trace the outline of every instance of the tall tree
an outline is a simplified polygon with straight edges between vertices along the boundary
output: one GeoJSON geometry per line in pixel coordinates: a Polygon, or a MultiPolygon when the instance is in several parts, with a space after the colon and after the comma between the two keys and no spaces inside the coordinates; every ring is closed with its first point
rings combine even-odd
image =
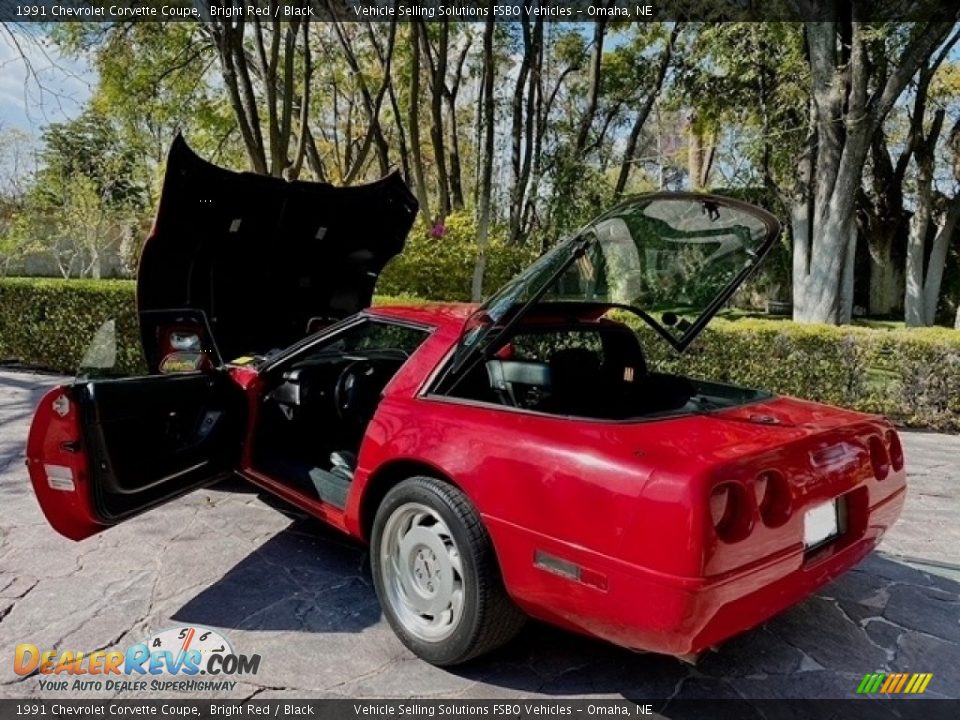
{"type": "Polygon", "coordinates": [[[862,183],[865,163],[873,137],[912,78],[949,35],[952,23],[930,22],[913,24],[902,45],[886,41],[882,30],[859,20],[867,8],[862,2],[852,2],[852,15],[844,19],[839,1],[829,3],[832,20],[805,24],[810,68],[814,146],[807,202],[793,207],[804,214],[805,222],[794,222],[794,319],[801,322],[847,323],[852,316],[854,259],[856,248],[855,200],[862,183]],[[870,86],[871,68],[881,60],[890,68],[884,82],[870,86]]]}
{"type": "MultiPolygon", "coordinates": [[[[872,315],[891,315],[905,306],[905,263],[912,264],[912,286],[917,289],[916,258],[911,259],[907,239],[911,229],[918,230],[918,224],[938,214],[929,206],[934,200],[933,184],[938,141],[944,117],[929,113],[931,86],[941,66],[960,37],[956,31],[921,70],[912,91],[912,104],[900,103],[886,123],[878,128],[871,142],[867,182],[862,186],[858,200],[858,224],[861,238],[865,239],[870,263],[868,303],[868,312],[872,315]],[[917,209],[911,215],[906,206],[908,179],[913,189],[917,209]],[[904,134],[899,121],[901,115],[907,115],[906,139],[892,138],[904,134]],[[915,165],[915,177],[908,177],[912,161],[915,165]]],[[[926,254],[926,238],[913,237],[911,245],[914,255],[919,242],[921,256],[926,254]]],[[[882,80],[884,69],[882,64],[874,69],[874,84],[882,80]]],[[[914,323],[926,313],[914,313],[914,323]]],[[[912,304],[916,306],[916,294],[911,292],[912,304]]],[[[923,268],[923,257],[918,264],[923,268]]],[[[938,97],[933,100],[940,106],[938,97]]]]}
{"type": "Polygon", "coordinates": [[[444,218],[451,212],[450,179],[447,169],[443,110],[449,50],[449,19],[443,18],[440,22],[440,27],[436,47],[432,45],[429,31],[425,23],[421,22],[420,38],[424,54],[427,60],[431,94],[430,103],[430,113],[431,121],[430,134],[433,151],[439,201],[439,218],[444,218]]]}
{"type": "Polygon", "coordinates": [[[494,38],[495,24],[493,14],[494,0],[488,0],[488,18],[485,23],[483,33],[482,88],[481,99],[482,113],[481,134],[482,138],[480,179],[478,197],[477,252],[471,287],[471,299],[478,302],[483,296],[483,280],[486,267],[486,256],[491,224],[491,202],[494,152],[494,111],[495,107],[494,86],[496,69],[494,59],[494,38]]]}
{"type": "MultiPolygon", "coordinates": [[[[574,156],[580,157],[587,145],[589,136],[596,114],[603,80],[602,67],[605,40],[607,32],[607,23],[606,16],[602,16],[593,23],[593,35],[591,53],[589,65],[589,75],[586,96],[586,103],[581,116],[574,146],[574,156]]],[[[605,9],[612,4],[612,0],[607,0],[602,4],[605,9]]]]}
{"type": "Polygon", "coordinates": [[[622,156],[620,167],[613,193],[617,198],[624,193],[633,166],[640,135],[648,120],[661,91],[672,60],[676,43],[683,27],[682,23],[677,22],[673,24],[663,48],[658,56],[650,82],[646,86],[644,95],[637,100],[638,105],[622,156]]]}
{"type": "Polygon", "coordinates": [[[511,243],[517,242],[520,235],[524,204],[530,173],[536,123],[535,114],[541,89],[540,80],[543,58],[543,15],[536,15],[531,26],[530,16],[526,12],[534,7],[538,0],[526,0],[524,6],[525,12],[521,15],[520,28],[523,49],[514,86],[511,107],[511,160],[512,184],[510,201],[509,238],[511,243]]]}
{"type": "Polygon", "coordinates": [[[415,193],[419,201],[420,211],[424,217],[431,219],[430,204],[426,183],[426,174],[421,149],[419,103],[421,82],[420,43],[421,28],[419,23],[411,23],[409,28],[410,36],[410,78],[408,108],[408,124],[411,162],[415,193]]]}
{"type": "MultiPolygon", "coordinates": [[[[917,142],[915,153],[917,168],[917,207],[911,219],[906,261],[905,323],[909,326],[933,325],[935,317],[949,244],[960,219],[960,191],[955,189],[952,197],[938,196],[934,188],[935,154],[945,112],[941,109],[936,112],[928,132],[917,142]],[[927,241],[932,234],[932,242],[927,241]]],[[[952,138],[956,138],[960,129],[960,119],[950,133],[952,138]]]]}

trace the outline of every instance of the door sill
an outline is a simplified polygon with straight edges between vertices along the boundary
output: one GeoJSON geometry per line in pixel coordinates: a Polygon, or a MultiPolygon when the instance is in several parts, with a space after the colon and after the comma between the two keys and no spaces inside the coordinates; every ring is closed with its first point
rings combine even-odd
{"type": "Polygon", "coordinates": [[[308,496],[287,484],[282,482],[251,468],[244,468],[238,472],[247,480],[279,497],[294,506],[305,511],[329,525],[349,535],[345,521],[345,512],[333,505],[308,496]]]}

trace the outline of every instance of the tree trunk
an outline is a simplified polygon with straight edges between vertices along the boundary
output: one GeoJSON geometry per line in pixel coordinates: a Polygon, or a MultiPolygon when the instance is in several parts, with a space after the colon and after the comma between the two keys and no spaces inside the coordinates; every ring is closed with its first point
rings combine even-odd
{"type": "MultiPolygon", "coordinates": [[[[817,144],[812,236],[809,271],[806,277],[802,310],[795,308],[794,317],[798,321],[837,324],[849,321],[852,307],[849,296],[850,264],[855,251],[855,199],[862,184],[863,172],[871,140],[910,81],[946,38],[952,27],[950,23],[923,23],[913,28],[910,40],[898,57],[890,58],[894,70],[875,87],[870,82],[874,64],[868,53],[873,31],[859,22],[807,22],[806,31],[816,123],[817,144]]],[[[832,16],[839,17],[839,3],[833,3],[832,16]]]]}
{"type": "Polygon", "coordinates": [[[542,141],[541,130],[542,126],[541,117],[543,84],[542,79],[544,56],[544,23],[542,15],[535,18],[530,51],[532,60],[529,77],[526,104],[525,145],[519,181],[522,191],[520,198],[523,207],[518,209],[518,225],[516,229],[511,228],[510,240],[513,244],[519,242],[522,235],[529,231],[529,225],[531,204],[535,202],[539,179],[534,176],[538,169],[538,157],[542,141]]]}
{"type": "Polygon", "coordinates": [[[715,153],[715,146],[712,134],[706,134],[695,126],[695,120],[692,120],[688,131],[688,175],[690,190],[699,191],[707,187],[715,153]]]}
{"type": "Polygon", "coordinates": [[[908,141],[894,164],[892,159],[884,130],[880,128],[872,139],[870,154],[870,179],[858,197],[858,205],[861,230],[869,251],[869,264],[868,311],[871,316],[898,314],[902,308],[904,293],[902,263],[899,251],[904,228],[907,224],[903,199],[903,181],[913,150],[913,143],[908,141]]]}
{"type": "Polygon", "coordinates": [[[858,238],[858,229],[855,221],[851,221],[841,284],[841,301],[840,324],[850,323],[853,317],[854,297],[854,279],[855,261],[858,238]]]}
{"type": "MultiPolygon", "coordinates": [[[[389,70],[389,64],[393,49],[396,24],[391,24],[391,33],[386,56],[387,65],[379,88],[374,97],[365,80],[349,34],[339,21],[332,21],[331,24],[339,40],[346,61],[356,81],[362,102],[362,109],[366,116],[367,122],[366,133],[353,161],[345,163],[347,169],[343,178],[343,184],[351,184],[362,171],[371,145],[376,148],[380,174],[385,176],[390,170],[389,149],[379,118],[383,100],[391,81],[389,70]]],[[[353,105],[351,96],[351,111],[353,105]]],[[[347,137],[352,137],[348,132],[347,137]]]]}
{"type": "Polygon", "coordinates": [[[660,93],[666,74],[671,62],[675,43],[683,27],[682,22],[675,23],[664,49],[660,56],[657,70],[653,84],[643,101],[639,107],[632,126],[621,161],[614,191],[614,199],[621,197],[625,190],[634,161],[634,157],[641,132],[660,93]]]}
{"type": "Polygon", "coordinates": [[[410,92],[408,114],[408,126],[410,141],[410,151],[415,191],[420,207],[420,212],[428,221],[432,220],[429,205],[429,199],[425,183],[425,175],[420,145],[419,122],[420,124],[418,99],[420,94],[420,73],[419,26],[417,22],[410,23],[411,61],[410,92]]]}
{"type": "Polygon", "coordinates": [[[494,64],[493,41],[494,30],[493,9],[494,1],[490,0],[488,7],[489,16],[485,25],[483,37],[483,87],[481,97],[483,108],[483,145],[480,156],[482,165],[478,209],[477,238],[477,253],[472,280],[471,298],[475,303],[481,300],[483,292],[483,280],[486,264],[486,254],[489,237],[494,146],[494,64]]]}
{"type": "Polygon", "coordinates": [[[806,279],[809,268],[810,238],[810,207],[806,198],[800,198],[792,203],[790,210],[791,232],[793,243],[792,268],[792,292],[794,309],[793,320],[798,321],[806,314],[806,279]]]}
{"type": "Polygon", "coordinates": [[[459,57],[455,65],[452,81],[449,86],[444,82],[442,86],[447,109],[447,117],[450,141],[449,160],[449,180],[451,204],[453,210],[463,210],[465,206],[465,200],[462,177],[462,167],[460,145],[460,133],[457,112],[457,99],[463,76],[465,62],[473,41],[471,36],[461,49],[459,57]]]}
{"type": "MultiPolygon", "coordinates": [[[[514,243],[519,235],[525,190],[525,181],[523,177],[523,158],[522,154],[524,147],[530,148],[529,124],[531,119],[528,113],[525,123],[524,112],[525,107],[529,111],[529,104],[524,102],[526,87],[533,57],[531,50],[532,40],[529,17],[523,14],[520,22],[524,48],[514,87],[511,108],[511,159],[512,181],[509,214],[509,242],[514,243]]],[[[525,0],[524,10],[530,7],[530,0],[525,0]]]]}
{"type": "Polygon", "coordinates": [[[702,174],[703,152],[702,134],[696,126],[696,120],[695,116],[691,116],[687,133],[688,137],[688,179],[690,189],[694,191],[701,189],[700,179],[702,174]]]}
{"type": "MultiPolygon", "coordinates": [[[[593,47],[590,65],[590,76],[587,94],[587,105],[581,120],[574,150],[574,158],[580,159],[586,146],[597,109],[602,80],[601,67],[606,27],[607,23],[606,18],[600,18],[594,22],[593,47]]],[[[613,0],[608,0],[603,6],[608,8],[613,0]]]]}
{"type": "Polygon", "coordinates": [[[440,22],[440,37],[436,53],[436,60],[432,56],[430,42],[425,25],[421,25],[420,38],[430,67],[431,89],[431,122],[430,133],[436,171],[439,202],[439,220],[445,218],[450,212],[451,207],[450,192],[450,182],[447,170],[443,123],[443,96],[446,80],[449,43],[449,21],[445,19],[440,22]]]}
{"type": "MultiPolygon", "coordinates": [[[[908,327],[926,326],[928,313],[924,283],[924,269],[926,257],[927,239],[931,224],[934,219],[934,200],[935,148],[945,114],[941,108],[935,115],[929,134],[916,144],[915,157],[917,168],[916,184],[917,188],[916,209],[911,219],[906,258],[905,322],[908,327]]],[[[936,301],[934,298],[934,314],[936,301]]]]}
{"type": "MultiPolygon", "coordinates": [[[[400,155],[403,176],[409,179],[411,175],[405,130],[403,124],[402,114],[393,81],[388,81],[387,86],[387,96],[390,102],[397,136],[398,151],[400,155]]],[[[372,22],[366,22],[367,35],[380,63],[381,71],[386,79],[391,76],[391,67],[393,51],[397,29],[397,20],[390,20],[387,51],[385,52],[374,31],[372,22]]]]}
{"type": "MultiPolygon", "coordinates": [[[[834,206],[831,213],[814,212],[814,230],[809,270],[804,291],[803,311],[799,313],[795,307],[794,318],[797,322],[813,323],[842,324],[849,321],[852,307],[847,297],[851,269],[849,265],[855,252],[856,227],[853,221],[851,203],[848,198],[827,195],[826,203],[834,206]]],[[[826,199],[822,194],[819,199],[826,199]]]]}
{"type": "Polygon", "coordinates": [[[924,324],[930,326],[934,324],[940,296],[940,292],[950,241],[954,234],[960,214],[960,194],[952,200],[934,240],[927,263],[927,271],[924,284],[924,324]]]}
{"type": "Polygon", "coordinates": [[[250,88],[249,75],[242,84],[243,75],[247,70],[243,48],[243,25],[234,28],[230,21],[222,21],[213,25],[212,36],[219,52],[222,77],[227,88],[231,106],[238,124],[251,167],[255,173],[268,174],[268,168],[256,105],[249,94],[241,92],[241,84],[246,88],[250,88]]]}
{"type": "Polygon", "coordinates": [[[817,137],[816,170],[812,177],[813,205],[809,265],[803,293],[803,309],[794,308],[794,319],[801,322],[840,324],[845,313],[844,281],[852,229],[855,225],[853,213],[853,197],[859,187],[865,160],[867,130],[863,119],[853,132],[845,133],[844,110],[847,97],[853,94],[844,69],[853,63],[838,56],[837,23],[810,23],[807,30],[812,76],[817,137]]]}
{"type": "Polygon", "coordinates": [[[450,196],[451,208],[456,211],[463,210],[465,206],[464,195],[462,184],[462,166],[459,145],[459,130],[456,115],[456,106],[452,102],[448,110],[448,122],[450,130],[449,175],[450,196]]]}
{"type": "Polygon", "coordinates": [[[903,274],[893,254],[893,240],[886,239],[872,244],[870,256],[869,301],[869,314],[872,316],[896,314],[900,309],[903,297],[904,287],[904,279],[903,274]]]}
{"type": "Polygon", "coordinates": [[[931,202],[929,186],[926,192],[920,191],[917,207],[910,224],[910,229],[907,249],[905,295],[905,322],[907,326],[923,326],[925,319],[923,284],[924,252],[931,216],[931,202]]]}

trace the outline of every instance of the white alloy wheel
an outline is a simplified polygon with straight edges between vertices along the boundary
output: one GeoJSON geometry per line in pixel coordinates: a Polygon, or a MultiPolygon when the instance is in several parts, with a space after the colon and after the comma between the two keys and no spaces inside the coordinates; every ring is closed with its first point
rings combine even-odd
{"type": "Polygon", "coordinates": [[[450,530],[436,511],[420,503],[408,502],[396,508],[386,521],[380,544],[380,570],[387,601],[406,631],[423,641],[434,642],[446,639],[455,631],[463,616],[464,580],[460,552],[450,530]]]}

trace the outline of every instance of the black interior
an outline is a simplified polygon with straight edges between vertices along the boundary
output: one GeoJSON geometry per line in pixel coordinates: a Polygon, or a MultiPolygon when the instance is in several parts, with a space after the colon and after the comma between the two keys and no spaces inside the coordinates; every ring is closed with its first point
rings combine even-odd
{"type": "Polygon", "coordinates": [[[364,431],[374,413],[383,389],[406,359],[403,355],[386,353],[362,357],[353,355],[310,358],[293,366],[271,381],[272,388],[262,400],[252,460],[257,469],[288,482],[309,494],[317,489],[310,473],[315,469],[334,470],[333,453],[341,453],[347,462],[342,466],[352,470],[364,431]],[[290,387],[298,388],[293,394],[290,387]]]}
{"type": "Polygon", "coordinates": [[[520,326],[491,353],[492,357],[470,368],[451,392],[456,396],[557,415],[606,419],[625,419],[727,407],[761,397],[759,392],[691,379],[684,376],[654,372],[649,369],[637,337],[630,329],[619,323],[605,320],[591,323],[575,322],[563,325],[520,326]]]}
{"type": "Polygon", "coordinates": [[[367,320],[307,350],[269,372],[257,422],[253,448],[253,464],[256,469],[292,485],[309,496],[342,507],[366,428],[374,414],[387,384],[428,334],[424,329],[367,320]]]}
{"type": "Polygon", "coordinates": [[[104,520],[112,521],[146,508],[232,471],[238,461],[246,422],[246,404],[242,390],[226,376],[218,372],[174,376],[152,376],[119,380],[104,380],[74,386],[74,395],[83,417],[84,441],[89,458],[97,509],[104,520]]]}

